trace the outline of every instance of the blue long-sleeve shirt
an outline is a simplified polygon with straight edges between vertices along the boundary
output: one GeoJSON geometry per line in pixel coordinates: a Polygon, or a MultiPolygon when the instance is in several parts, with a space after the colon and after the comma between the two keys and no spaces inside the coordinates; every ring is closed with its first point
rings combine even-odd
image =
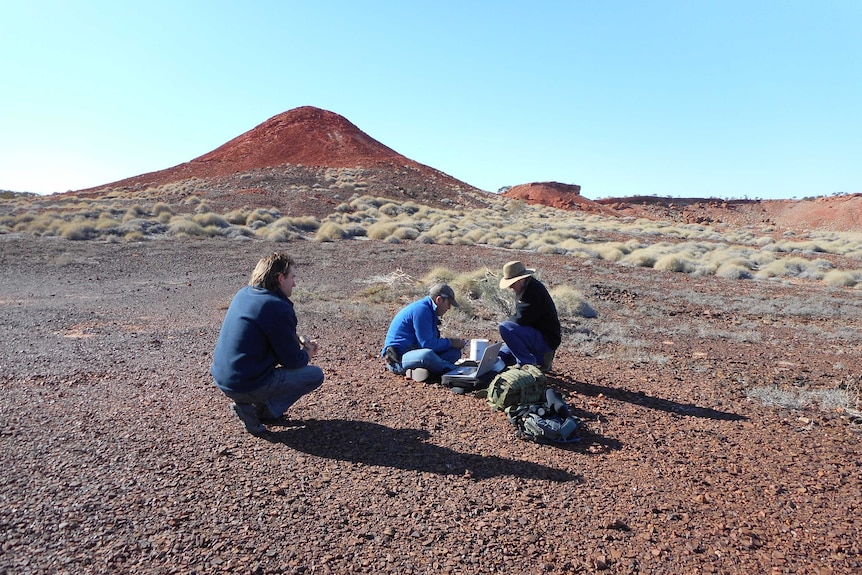
{"type": "Polygon", "coordinates": [[[405,352],[417,349],[430,349],[438,354],[451,348],[451,341],[447,338],[441,338],[438,325],[437,307],[429,295],[402,308],[394,317],[387,332],[381,356],[385,353],[386,347],[393,346],[401,357],[405,352]]]}
{"type": "Polygon", "coordinates": [[[214,352],[211,372],[218,387],[222,390],[243,393],[259,388],[278,364],[292,369],[307,366],[310,357],[300,344],[297,334],[297,319],[292,302],[281,292],[246,286],[235,295],[226,314],[214,352]]]}

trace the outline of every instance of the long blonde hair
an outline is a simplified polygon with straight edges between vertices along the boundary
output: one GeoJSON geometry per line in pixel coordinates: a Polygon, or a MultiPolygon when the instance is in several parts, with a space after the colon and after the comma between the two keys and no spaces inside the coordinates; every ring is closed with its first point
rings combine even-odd
{"type": "Polygon", "coordinates": [[[282,252],[275,252],[259,260],[253,271],[249,280],[248,285],[273,291],[278,291],[278,274],[288,274],[291,267],[296,264],[291,256],[282,252]]]}

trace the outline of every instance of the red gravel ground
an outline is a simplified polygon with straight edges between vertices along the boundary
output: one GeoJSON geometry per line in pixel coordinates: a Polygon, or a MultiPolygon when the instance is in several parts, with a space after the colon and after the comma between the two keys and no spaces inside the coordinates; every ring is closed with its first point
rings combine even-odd
{"type": "MultiPolygon", "coordinates": [[[[0,254],[0,453],[5,466],[0,482],[0,575],[107,573],[370,573],[414,573],[862,574],[862,449],[859,419],[838,405],[819,402],[817,393],[858,392],[862,362],[862,302],[858,289],[826,287],[816,282],[729,280],[487,248],[353,240],[330,243],[213,239],[110,243],[4,234],[0,254]],[[561,448],[519,441],[504,415],[490,411],[482,400],[386,373],[378,354],[389,319],[409,297],[370,298],[368,282],[396,271],[419,279],[439,265],[464,274],[519,258],[539,269],[543,282],[580,289],[596,318],[564,318],[564,341],[549,379],[586,423],[578,442],[561,448]],[[260,257],[275,248],[292,252],[299,262],[295,299],[302,331],[319,338],[326,383],[290,410],[293,423],[258,439],[243,432],[209,377],[210,356],[228,303],[260,257]],[[753,390],[773,389],[786,395],[815,398],[806,406],[768,405],[750,397],[753,390]]],[[[313,185],[327,167],[364,167],[370,193],[435,205],[482,206],[482,191],[393,152],[337,115],[310,107],[277,116],[212,152],[179,166],[108,185],[128,196],[149,187],[197,178],[210,186],[206,201],[216,209],[258,204],[291,215],[330,213],[341,200],[313,185]],[[307,186],[291,196],[285,190],[296,181],[307,186]]],[[[618,200],[591,202],[569,187],[539,203],[568,202],[568,207],[643,217],[742,225],[772,222],[780,233],[812,215],[811,202],[719,204],[700,200],[669,202],[618,200]]],[[[858,229],[858,197],[819,201],[830,217],[819,221],[823,229],[858,229]]],[[[444,328],[459,336],[496,339],[496,318],[447,315],[444,328]]],[[[80,191],[80,198],[98,198],[105,190],[80,191]]]]}
{"type": "MultiPolygon", "coordinates": [[[[371,302],[363,294],[370,279],[398,269],[417,278],[441,263],[462,273],[511,260],[511,252],[481,248],[352,241],[274,245],[257,241],[179,240],[116,244],[1,235],[0,298],[4,336],[0,345],[0,447],[6,468],[0,481],[0,574],[93,573],[858,573],[862,570],[860,504],[862,447],[856,424],[840,409],[770,407],[747,397],[747,390],[773,384],[789,391],[827,389],[859,380],[861,306],[858,291],[794,284],[702,278],[531,253],[527,260],[550,286],[566,284],[582,291],[598,317],[566,319],[564,342],[550,380],[586,422],[580,442],[562,448],[519,441],[503,414],[490,412],[482,400],[392,376],[376,357],[389,319],[402,301],[371,302]],[[299,402],[290,413],[295,422],[260,440],[243,432],[207,373],[225,307],[262,253],[283,248],[299,258],[297,304],[301,328],[323,343],[318,361],[328,377],[321,390],[299,402]]],[[[495,322],[447,316],[443,331],[457,326],[464,337],[494,337],[495,322]]]]}

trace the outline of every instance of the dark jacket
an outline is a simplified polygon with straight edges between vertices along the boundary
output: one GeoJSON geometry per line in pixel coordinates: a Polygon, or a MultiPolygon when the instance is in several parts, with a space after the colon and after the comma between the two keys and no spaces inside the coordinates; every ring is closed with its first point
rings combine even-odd
{"type": "Polygon", "coordinates": [[[522,293],[516,296],[514,313],[509,319],[519,325],[533,327],[541,333],[548,346],[555,350],[559,347],[561,340],[561,327],[555,304],[544,285],[532,276],[528,278],[522,293]]]}
{"type": "Polygon", "coordinates": [[[292,369],[304,367],[309,363],[309,356],[301,346],[297,334],[297,319],[292,302],[281,292],[245,286],[235,295],[226,314],[214,352],[211,372],[218,387],[223,390],[242,393],[257,389],[278,365],[292,369]]]}

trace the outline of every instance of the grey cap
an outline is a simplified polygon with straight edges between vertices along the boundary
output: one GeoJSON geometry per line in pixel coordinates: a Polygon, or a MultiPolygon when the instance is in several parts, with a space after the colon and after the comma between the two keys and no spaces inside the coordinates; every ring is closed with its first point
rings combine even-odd
{"type": "Polygon", "coordinates": [[[435,285],[430,289],[429,294],[432,300],[439,296],[449,299],[452,306],[456,307],[460,304],[457,303],[453,289],[447,284],[440,283],[435,285]]]}

